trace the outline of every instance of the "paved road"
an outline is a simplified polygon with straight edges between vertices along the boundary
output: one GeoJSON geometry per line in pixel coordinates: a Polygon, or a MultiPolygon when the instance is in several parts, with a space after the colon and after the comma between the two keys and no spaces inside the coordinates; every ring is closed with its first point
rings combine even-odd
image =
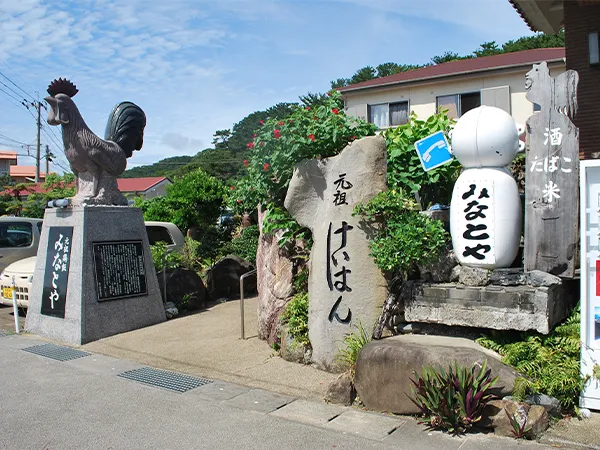
{"type": "Polygon", "coordinates": [[[63,362],[23,350],[47,344],[28,335],[0,337],[0,378],[3,382],[0,388],[1,421],[0,449],[205,449],[423,449],[450,450],[538,448],[551,448],[537,444],[483,435],[455,438],[439,433],[428,433],[411,419],[367,413],[355,409],[323,404],[216,380],[182,393],[148,385],[118,376],[141,367],[138,363],[92,353],[80,358],[63,362]]]}

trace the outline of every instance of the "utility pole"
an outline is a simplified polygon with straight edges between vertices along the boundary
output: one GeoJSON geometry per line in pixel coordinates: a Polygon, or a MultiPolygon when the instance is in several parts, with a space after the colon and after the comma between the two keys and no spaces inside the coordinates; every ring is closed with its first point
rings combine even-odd
{"type": "Polygon", "coordinates": [[[49,147],[50,146],[46,145],[46,153],[45,157],[46,163],[46,174],[45,176],[47,180],[47,178],[49,173],[50,159],[50,154],[49,147]]]}
{"type": "Polygon", "coordinates": [[[36,172],[35,179],[36,183],[40,183],[40,163],[41,151],[40,147],[41,145],[40,141],[41,125],[41,104],[39,101],[39,94],[35,106],[37,110],[37,140],[36,163],[36,172]]]}

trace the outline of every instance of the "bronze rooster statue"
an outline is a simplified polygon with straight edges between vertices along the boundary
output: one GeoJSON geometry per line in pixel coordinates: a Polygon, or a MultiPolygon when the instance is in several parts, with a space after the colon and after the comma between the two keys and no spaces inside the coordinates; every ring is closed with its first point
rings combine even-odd
{"type": "Polygon", "coordinates": [[[73,206],[92,205],[128,205],[127,200],[118,189],[116,179],[126,168],[127,158],[132,156],[133,150],[140,150],[143,144],[143,133],[146,123],[146,117],[141,108],[130,102],[122,102],[114,107],[107,124],[104,140],[95,135],[87,126],[72,98],[78,91],[75,85],[66,79],[59,78],[51,82],[47,90],[49,96],[44,99],[50,106],[47,122],[51,125],[61,125],[65,153],[76,180],[76,195],[70,199],[73,206]]]}

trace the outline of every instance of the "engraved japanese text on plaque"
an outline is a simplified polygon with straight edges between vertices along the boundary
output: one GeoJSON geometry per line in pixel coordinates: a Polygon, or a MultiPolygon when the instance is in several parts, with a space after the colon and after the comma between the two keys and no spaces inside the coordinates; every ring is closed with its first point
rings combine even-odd
{"type": "Polygon", "coordinates": [[[142,240],[137,241],[99,242],[93,244],[94,261],[97,291],[99,301],[147,295],[147,287],[142,240]]]}
{"type": "Polygon", "coordinates": [[[43,293],[41,305],[41,314],[60,318],[65,318],[65,313],[67,290],[70,262],[70,251],[73,232],[73,227],[48,227],[48,243],[44,273],[43,288],[43,293]]]}

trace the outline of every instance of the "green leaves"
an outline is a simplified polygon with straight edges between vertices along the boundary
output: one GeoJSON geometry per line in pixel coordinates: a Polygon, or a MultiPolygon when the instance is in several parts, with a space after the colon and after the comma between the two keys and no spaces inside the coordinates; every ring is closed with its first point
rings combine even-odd
{"type": "Polygon", "coordinates": [[[419,208],[414,200],[406,197],[402,191],[390,190],[381,193],[365,204],[357,205],[353,214],[363,216],[367,221],[377,223],[370,244],[371,255],[379,268],[383,271],[391,271],[404,273],[409,272],[416,263],[426,263],[436,258],[440,252],[447,244],[449,237],[440,221],[431,219],[419,212],[419,208]]]}
{"type": "Polygon", "coordinates": [[[412,384],[410,400],[420,409],[423,422],[427,423],[431,428],[443,430],[456,434],[464,432],[471,428],[474,424],[481,420],[483,408],[492,397],[490,391],[497,382],[498,377],[491,378],[491,370],[487,369],[487,360],[482,365],[476,364],[469,368],[462,366],[456,362],[445,371],[442,367],[436,368],[432,366],[422,368],[421,374],[415,373],[415,378],[410,380],[412,384]]]}
{"type": "Polygon", "coordinates": [[[283,324],[285,324],[287,331],[294,340],[296,345],[310,345],[310,342],[308,334],[308,292],[302,292],[295,295],[286,306],[286,308],[281,318],[283,324]]]}
{"type": "Polygon", "coordinates": [[[425,208],[434,203],[449,204],[454,183],[459,174],[460,166],[457,160],[427,172],[424,171],[414,147],[415,142],[436,132],[441,131],[448,133],[453,122],[444,114],[438,114],[431,116],[425,121],[417,119],[416,115],[412,113],[407,124],[394,128],[387,129],[384,133],[388,150],[388,185],[390,189],[403,190],[408,193],[418,193],[421,200],[421,206],[425,208]]]}
{"type": "Polygon", "coordinates": [[[571,409],[577,406],[579,396],[585,382],[580,373],[580,310],[578,306],[568,318],[547,336],[530,333],[522,333],[518,339],[494,339],[488,336],[477,339],[478,343],[483,346],[495,350],[503,356],[502,361],[526,376],[515,381],[514,396],[521,399],[528,393],[542,393],[556,397],[564,409],[571,409]]]}

